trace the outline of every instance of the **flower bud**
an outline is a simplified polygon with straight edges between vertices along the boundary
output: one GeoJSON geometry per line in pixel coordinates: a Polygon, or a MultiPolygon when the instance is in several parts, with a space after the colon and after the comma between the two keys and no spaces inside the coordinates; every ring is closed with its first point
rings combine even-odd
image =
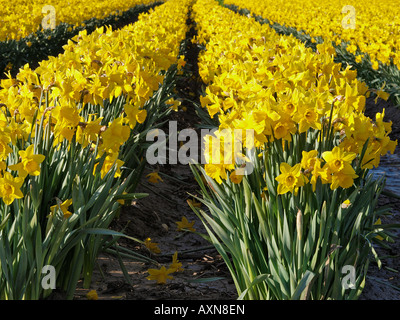
{"type": "Polygon", "coordinates": [[[300,242],[302,238],[303,228],[303,215],[300,209],[299,209],[297,213],[296,222],[296,226],[298,239],[300,242]]]}

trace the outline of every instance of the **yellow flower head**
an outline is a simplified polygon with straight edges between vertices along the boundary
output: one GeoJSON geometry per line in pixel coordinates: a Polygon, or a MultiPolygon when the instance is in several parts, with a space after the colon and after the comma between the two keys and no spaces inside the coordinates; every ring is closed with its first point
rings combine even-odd
{"type": "Polygon", "coordinates": [[[171,264],[170,265],[168,269],[170,270],[174,270],[172,271],[175,272],[183,271],[182,264],[177,258],[178,253],[176,252],[175,252],[172,258],[173,259],[171,264]]]}
{"type": "Polygon", "coordinates": [[[181,102],[172,98],[171,98],[165,102],[170,105],[171,105],[170,108],[177,112],[178,110],[178,108],[181,104],[181,102]]]}
{"type": "Polygon", "coordinates": [[[349,207],[350,207],[351,203],[349,199],[347,199],[341,204],[341,208],[345,209],[349,207]]]}
{"type": "Polygon", "coordinates": [[[339,187],[345,188],[349,188],[353,185],[354,179],[358,177],[359,176],[354,173],[350,172],[349,173],[345,173],[337,172],[332,175],[332,179],[331,188],[333,190],[339,187]]]}
{"type": "Polygon", "coordinates": [[[125,121],[123,117],[119,117],[112,121],[109,125],[107,129],[101,134],[103,143],[102,146],[103,150],[110,153],[118,153],[120,148],[128,139],[130,135],[130,130],[129,126],[124,125],[125,121]]]}
{"type": "Polygon", "coordinates": [[[159,176],[158,172],[153,172],[149,174],[145,177],[147,177],[149,182],[154,183],[164,182],[163,181],[163,179],[159,176]]]}
{"type": "Polygon", "coordinates": [[[91,118],[86,124],[85,122],[84,126],[79,126],[77,130],[77,141],[83,145],[85,147],[90,143],[94,141],[95,143],[101,131],[102,125],[100,124],[103,119],[103,117],[99,117],[92,120],[91,118]]]}
{"type": "Polygon", "coordinates": [[[135,127],[137,122],[142,124],[145,120],[147,116],[147,112],[145,109],[141,109],[137,106],[132,105],[127,103],[124,107],[124,111],[127,115],[128,123],[131,129],[135,127]]]}
{"type": "MultiPolygon", "coordinates": [[[[121,176],[121,167],[124,163],[122,160],[118,159],[118,154],[116,153],[114,154],[109,154],[105,157],[103,165],[101,168],[100,172],[101,174],[101,178],[105,178],[104,177],[108,172],[114,168],[115,164],[117,168],[115,172],[114,177],[117,177],[121,176]]],[[[98,163],[96,163],[93,170],[93,174],[95,173],[97,169],[98,163]]]]}
{"type": "Polygon", "coordinates": [[[325,160],[326,161],[328,166],[332,173],[341,172],[351,174],[349,173],[354,173],[354,171],[351,165],[352,160],[356,157],[356,153],[350,152],[345,152],[342,148],[338,147],[333,147],[335,148],[331,151],[327,151],[322,154],[322,156],[325,160]]]}
{"type": "Polygon", "coordinates": [[[312,150],[308,152],[304,151],[302,153],[301,167],[305,170],[309,170],[309,171],[313,169],[317,158],[318,152],[317,150],[312,150]]]}
{"type": "Polygon", "coordinates": [[[0,196],[3,200],[6,205],[10,205],[15,199],[18,199],[23,198],[23,194],[20,189],[24,181],[24,178],[18,177],[14,178],[9,172],[4,172],[4,176],[0,179],[0,196]]]}
{"type": "Polygon", "coordinates": [[[155,243],[151,241],[151,238],[146,238],[146,240],[144,242],[145,245],[148,250],[152,252],[157,254],[161,252],[160,248],[158,247],[158,243],[155,243]]]}
{"type": "Polygon", "coordinates": [[[98,295],[96,290],[93,290],[89,291],[86,295],[87,299],[90,300],[98,300],[98,295]]]}
{"type": "Polygon", "coordinates": [[[173,269],[166,269],[165,266],[163,266],[159,269],[148,269],[149,276],[146,278],[149,280],[156,280],[158,284],[165,284],[167,281],[167,279],[173,279],[173,277],[168,274],[175,272],[174,271],[173,269]]]}
{"type": "Polygon", "coordinates": [[[354,179],[358,177],[355,173],[355,171],[352,166],[351,163],[356,156],[356,153],[350,152],[345,152],[342,148],[338,147],[334,147],[333,151],[327,151],[322,154],[322,156],[326,162],[324,168],[331,179],[331,189],[333,190],[339,187],[346,188],[350,188],[353,184],[354,179]]]}
{"type": "Polygon", "coordinates": [[[37,176],[40,174],[40,163],[44,161],[45,157],[44,155],[34,154],[34,145],[30,145],[24,152],[24,150],[18,151],[22,161],[14,165],[9,165],[9,169],[18,171],[20,176],[24,178],[28,175],[37,176]]]}
{"type": "Polygon", "coordinates": [[[176,222],[177,226],[177,230],[180,231],[188,230],[193,232],[194,230],[195,232],[195,228],[193,228],[193,226],[195,222],[189,222],[185,216],[183,216],[181,221],[176,222]]]}
{"type": "Polygon", "coordinates": [[[0,137],[0,160],[3,160],[7,158],[7,157],[12,151],[8,144],[10,142],[10,138],[8,136],[1,134],[0,137]]]}
{"type": "Polygon", "coordinates": [[[244,168],[239,168],[231,172],[229,177],[232,182],[236,184],[239,184],[243,179],[245,171],[244,168]]]}
{"type": "Polygon", "coordinates": [[[188,198],[187,202],[189,205],[190,207],[190,205],[194,207],[200,208],[202,204],[199,202],[197,202],[194,198],[193,200],[189,199],[188,198]]]}
{"type": "Polygon", "coordinates": [[[50,207],[51,215],[53,215],[58,211],[56,210],[60,209],[64,217],[64,218],[68,219],[72,214],[72,212],[68,211],[68,209],[72,204],[72,199],[68,199],[63,202],[52,206],[50,207]]]}
{"type": "Polygon", "coordinates": [[[286,163],[281,163],[280,168],[281,174],[275,178],[279,183],[278,188],[278,194],[284,194],[288,192],[297,192],[298,188],[304,185],[305,182],[307,182],[307,178],[301,173],[301,164],[297,164],[292,167],[286,163]]]}
{"type": "Polygon", "coordinates": [[[0,172],[3,171],[5,171],[7,167],[7,165],[5,161],[1,160],[0,161],[0,172]]]}
{"type": "Polygon", "coordinates": [[[321,168],[321,163],[322,165],[323,160],[319,158],[316,158],[311,172],[310,184],[312,185],[314,192],[316,189],[316,185],[319,178],[323,184],[326,184],[330,182],[330,177],[325,169],[321,168]]]}

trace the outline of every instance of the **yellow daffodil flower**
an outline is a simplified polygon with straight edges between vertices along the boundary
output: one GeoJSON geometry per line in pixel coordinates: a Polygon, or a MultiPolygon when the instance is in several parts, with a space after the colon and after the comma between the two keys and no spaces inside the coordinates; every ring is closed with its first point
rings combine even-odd
{"type": "Polygon", "coordinates": [[[159,269],[148,269],[149,276],[147,277],[146,278],[146,279],[151,280],[156,280],[158,284],[166,284],[167,280],[169,279],[173,279],[173,276],[171,276],[168,274],[175,272],[175,271],[171,269],[167,269],[165,268],[167,267],[163,266],[159,269]]]}
{"type": "Polygon", "coordinates": [[[154,183],[164,182],[163,181],[163,179],[159,176],[158,172],[152,172],[145,176],[147,177],[149,182],[154,183]]]}
{"type": "Polygon", "coordinates": [[[3,200],[6,205],[10,205],[16,199],[20,199],[24,196],[20,189],[21,188],[24,181],[24,178],[20,177],[15,177],[15,178],[8,172],[4,172],[4,176],[0,178],[0,196],[3,200]]]}
{"type": "Polygon", "coordinates": [[[25,178],[28,174],[34,176],[38,176],[40,173],[40,163],[44,162],[45,157],[44,155],[34,154],[34,145],[31,145],[25,150],[18,151],[22,161],[14,165],[10,165],[9,168],[12,170],[18,171],[20,177],[25,178]]]}
{"type": "Polygon", "coordinates": [[[179,231],[183,231],[187,230],[191,231],[195,231],[195,228],[193,228],[194,223],[195,223],[194,221],[190,222],[188,220],[184,215],[181,220],[181,221],[176,222],[177,226],[177,230],[179,231]]]}
{"type": "Polygon", "coordinates": [[[98,300],[98,295],[96,290],[90,290],[86,295],[87,299],[90,300],[98,300]]]}
{"type": "Polygon", "coordinates": [[[54,205],[50,207],[51,215],[55,215],[55,214],[59,208],[60,209],[62,213],[64,218],[68,219],[73,214],[68,209],[72,204],[72,199],[68,199],[63,202],[59,204],[54,205]]]}
{"type": "Polygon", "coordinates": [[[279,182],[278,189],[278,194],[284,194],[288,192],[295,192],[299,187],[303,186],[307,179],[301,172],[301,164],[297,164],[292,167],[286,163],[281,163],[280,168],[281,174],[274,179],[279,182]]]}
{"type": "Polygon", "coordinates": [[[169,266],[168,270],[172,270],[174,272],[180,272],[184,270],[182,267],[182,263],[180,262],[179,261],[177,257],[178,256],[178,252],[173,253],[172,262],[169,266]]]}
{"type": "Polygon", "coordinates": [[[153,253],[155,253],[157,254],[161,252],[160,248],[158,247],[158,243],[152,242],[151,238],[146,238],[144,242],[145,245],[147,249],[153,253]]]}

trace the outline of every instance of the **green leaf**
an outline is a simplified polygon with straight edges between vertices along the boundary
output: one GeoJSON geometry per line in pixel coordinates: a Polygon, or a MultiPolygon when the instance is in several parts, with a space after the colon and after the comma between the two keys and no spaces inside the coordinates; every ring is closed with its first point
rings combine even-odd
{"type": "Polygon", "coordinates": [[[203,283],[212,282],[220,280],[224,280],[228,278],[222,277],[211,277],[209,278],[204,278],[192,279],[186,280],[190,283],[203,283]]]}
{"type": "Polygon", "coordinates": [[[291,298],[291,300],[297,300],[301,299],[302,300],[306,300],[311,289],[312,283],[315,277],[314,273],[308,270],[307,270],[300,281],[296,289],[291,298]]]}
{"type": "Polygon", "coordinates": [[[260,283],[261,283],[271,276],[268,274],[261,274],[257,276],[243,292],[239,295],[238,300],[243,300],[244,298],[247,294],[249,290],[252,290],[252,288],[260,283]]]}
{"type": "Polygon", "coordinates": [[[9,212],[0,224],[0,232],[4,229],[7,224],[8,221],[11,215],[11,212],[9,212]]]}
{"type": "Polygon", "coordinates": [[[135,200],[144,198],[148,196],[150,194],[146,193],[130,193],[128,194],[124,194],[118,195],[113,197],[113,201],[122,200],[135,200]]]}

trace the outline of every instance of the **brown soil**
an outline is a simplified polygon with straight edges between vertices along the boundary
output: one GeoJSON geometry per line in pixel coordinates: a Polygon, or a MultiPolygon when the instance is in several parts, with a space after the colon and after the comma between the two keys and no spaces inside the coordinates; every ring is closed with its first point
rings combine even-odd
{"type": "MultiPolygon", "coordinates": [[[[138,262],[124,257],[123,262],[131,280],[131,285],[126,281],[118,260],[114,255],[101,253],[98,263],[93,275],[93,282],[90,289],[96,289],[99,299],[142,300],[164,299],[173,300],[177,299],[206,300],[237,299],[237,294],[234,284],[226,267],[220,255],[200,234],[206,234],[205,228],[189,206],[186,200],[193,199],[189,194],[197,195],[197,184],[188,165],[176,165],[148,166],[145,170],[138,188],[136,192],[149,194],[148,196],[122,208],[120,215],[110,227],[114,230],[123,231],[125,234],[143,241],[149,237],[154,242],[158,243],[161,250],[161,254],[152,254],[142,245],[132,240],[122,238],[117,242],[123,246],[157,261],[159,266],[146,262],[138,262]],[[158,284],[154,281],[147,279],[149,268],[158,268],[163,265],[167,267],[171,262],[174,251],[178,251],[178,259],[182,264],[183,271],[172,274],[173,278],[165,284],[158,284]],[[195,233],[178,231],[176,222],[181,220],[183,216],[194,223],[195,233]],[[156,170],[164,181],[155,184],[148,181],[145,175],[156,170]]],[[[198,118],[192,109],[186,112],[180,111],[171,115],[169,120],[177,120],[179,128],[192,128],[198,118]]],[[[76,299],[86,299],[86,293],[90,290],[79,288],[76,293],[76,299]]],[[[164,132],[169,132],[167,127],[164,132]]]]}
{"type": "MultiPolygon", "coordinates": [[[[121,239],[120,244],[142,254],[153,258],[166,267],[171,263],[174,252],[178,251],[178,259],[182,263],[183,271],[172,274],[174,278],[165,284],[158,284],[154,281],[147,280],[147,269],[158,267],[149,263],[136,262],[123,259],[132,281],[132,286],[127,284],[117,259],[111,255],[101,254],[98,267],[102,269],[104,279],[98,270],[95,271],[92,288],[97,290],[100,299],[127,299],[131,300],[148,299],[213,299],[232,299],[236,297],[235,288],[220,256],[200,235],[189,232],[177,231],[176,221],[180,221],[184,215],[190,221],[195,221],[194,228],[199,232],[205,232],[201,222],[197,218],[185,201],[190,198],[186,192],[196,192],[192,185],[187,185],[185,180],[181,183],[160,174],[163,178],[164,182],[154,185],[146,181],[141,182],[140,191],[149,193],[148,197],[139,201],[134,205],[124,208],[119,219],[116,220],[112,228],[117,229],[126,228],[124,233],[143,240],[149,237],[158,244],[161,250],[161,254],[150,254],[147,249],[133,241],[121,239]],[[201,279],[214,278],[216,277],[225,279],[208,282],[190,282],[201,279]]],[[[177,166],[172,168],[168,173],[176,177],[188,177],[190,173],[187,167],[177,166]]],[[[78,290],[77,297],[83,298],[87,290],[78,290]]]]}

